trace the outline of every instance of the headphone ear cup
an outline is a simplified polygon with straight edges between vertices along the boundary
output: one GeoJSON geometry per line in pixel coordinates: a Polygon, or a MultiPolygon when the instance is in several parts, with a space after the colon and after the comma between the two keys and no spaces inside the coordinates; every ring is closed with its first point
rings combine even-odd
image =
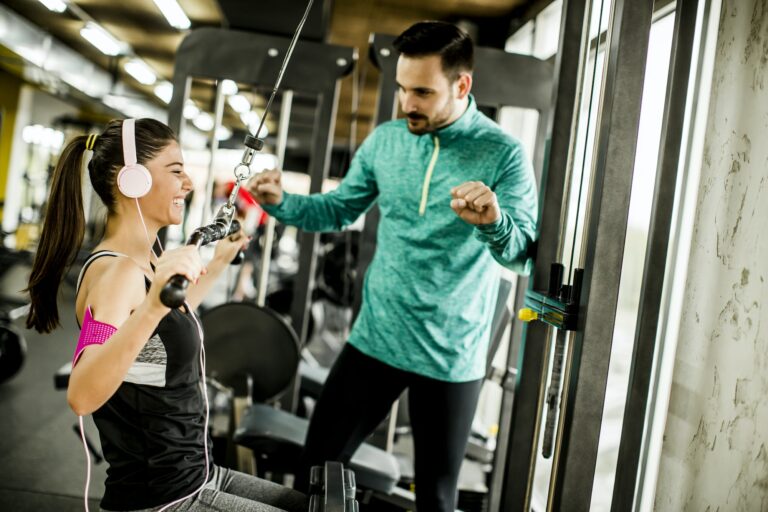
{"type": "Polygon", "coordinates": [[[119,172],[117,178],[117,184],[118,188],[122,194],[130,198],[140,198],[147,194],[151,188],[152,184],[152,180],[151,175],[148,169],[142,165],[138,164],[133,164],[123,167],[119,172]]]}

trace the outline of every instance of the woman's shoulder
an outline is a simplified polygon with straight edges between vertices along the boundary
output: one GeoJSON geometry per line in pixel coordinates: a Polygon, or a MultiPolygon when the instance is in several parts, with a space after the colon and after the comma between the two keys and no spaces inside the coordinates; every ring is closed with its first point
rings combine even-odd
{"type": "Polygon", "coordinates": [[[85,273],[82,286],[89,304],[96,302],[113,301],[119,303],[124,302],[130,304],[143,300],[146,291],[145,284],[145,274],[141,267],[129,257],[118,253],[105,254],[92,262],[85,273]]]}
{"type": "Polygon", "coordinates": [[[138,264],[130,257],[121,253],[107,250],[97,250],[89,257],[90,263],[86,271],[85,277],[93,279],[94,277],[99,278],[105,278],[121,280],[134,278],[143,276],[144,272],[138,264]]]}

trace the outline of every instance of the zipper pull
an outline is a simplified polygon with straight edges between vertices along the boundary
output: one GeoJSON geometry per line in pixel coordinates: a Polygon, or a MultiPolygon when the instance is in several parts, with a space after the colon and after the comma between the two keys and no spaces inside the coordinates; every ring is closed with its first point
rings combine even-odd
{"type": "Polygon", "coordinates": [[[433,171],[437,161],[439,153],[439,139],[436,134],[433,137],[434,147],[431,159],[427,169],[422,189],[422,197],[419,209],[419,215],[424,217],[429,193],[429,187],[433,171]]]}

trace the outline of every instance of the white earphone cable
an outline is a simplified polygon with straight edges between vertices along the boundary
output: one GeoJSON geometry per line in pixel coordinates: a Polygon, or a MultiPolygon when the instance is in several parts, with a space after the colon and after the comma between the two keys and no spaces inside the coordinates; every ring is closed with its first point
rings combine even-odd
{"type": "Polygon", "coordinates": [[[88,496],[90,479],[91,475],[91,466],[90,453],[88,449],[84,433],[83,418],[82,416],[78,416],[81,437],[85,453],[87,470],[86,473],[86,478],[84,494],[84,502],[85,512],[89,512],[88,496]]]}
{"type": "MultiPolygon", "coordinates": [[[[155,253],[153,244],[150,239],[148,234],[148,230],[139,204],[138,198],[135,198],[137,209],[138,214],[145,233],[145,236],[151,252],[154,256],[156,260],[159,259],[157,254],[155,253]]],[[[162,246],[160,246],[162,252],[162,246]]],[[[159,243],[159,237],[158,240],[159,243]]]]}
{"type": "Polygon", "coordinates": [[[208,440],[208,429],[210,413],[210,408],[208,399],[205,370],[204,334],[200,323],[196,315],[187,302],[184,303],[186,307],[195,322],[200,337],[201,347],[200,353],[201,373],[202,388],[205,407],[205,418],[203,434],[204,443],[205,465],[206,475],[201,486],[196,490],[186,496],[164,505],[158,512],[164,512],[168,507],[181,502],[196,495],[202,491],[207,483],[210,475],[209,471],[208,440]]]}

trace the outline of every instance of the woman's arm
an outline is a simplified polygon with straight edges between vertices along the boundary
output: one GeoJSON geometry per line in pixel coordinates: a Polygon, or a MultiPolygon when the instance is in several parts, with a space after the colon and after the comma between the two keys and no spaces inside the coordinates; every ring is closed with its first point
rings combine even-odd
{"type": "Polygon", "coordinates": [[[194,311],[201,304],[205,297],[210,291],[216,281],[227,268],[240,250],[245,250],[245,247],[250,240],[242,230],[238,233],[218,241],[216,245],[213,258],[208,264],[203,272],[197,283],[191,284],[187,292],[187,302],[194,311]]]}
{"type": "Polygon", "coordinates": [[[165,282],[174,274],[181,274],[194,281],[199,275],[201,268],[199,257],[194,247],[183,247],[166,253],[159,259],[150,291],[145,293],[144,275],[140,268],[127,258],[116,258],[101,269],[101,273],[94,278],[87,290],[82,311],[77,315],[82,319],[85,308],[90,306],[95,320],[116,327],[116,332],[103,344],[90,345],[83,350],[72,371],[67,392],[68,403],[75,413],[81,416],[89,414],[100,408],[116,391],[139,353],[161,320],[170,310],[159,301],[159,292],[165,282]]]}

